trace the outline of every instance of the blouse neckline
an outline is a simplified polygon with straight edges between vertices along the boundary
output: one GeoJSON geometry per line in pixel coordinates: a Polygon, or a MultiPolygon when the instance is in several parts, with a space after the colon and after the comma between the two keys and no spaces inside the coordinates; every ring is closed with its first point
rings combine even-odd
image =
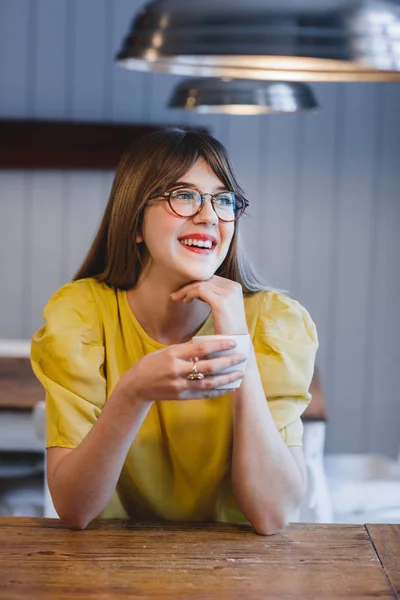
{"type": "MultiPolygon", "coordinates": [[[[129,319],[139,334],[146,342],[152,346],[157,349],[162,349],[167,347],[167,345],[161,343],[149,336],[137,319],[129,303],[126,290],[118,290],[118,293],[122,299],[125,311],[127,312],[129,319]]],[[[212,319],[212,314],[211,310],[208,316],[199,329],[194,335],[202,335],[203,331],[207,330],[210,322],[212,319]]]]}

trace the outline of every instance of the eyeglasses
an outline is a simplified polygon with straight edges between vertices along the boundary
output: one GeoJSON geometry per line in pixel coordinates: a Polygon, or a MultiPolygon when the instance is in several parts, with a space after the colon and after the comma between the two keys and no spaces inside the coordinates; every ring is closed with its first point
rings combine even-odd
{"type": "Polygon", "coordinates": [[[204,204],[206,195],[210,197],[213,208],[219,219],[224,222],[230,222],[235,221],[240,218],[249,204],[248,200],[236,193],[228,191],[219,192],[213,195],[208,193],[202,193],[195,188],[182,187],[178,187],[165,192],[161,195],[152,197],[150,200],[156,198],[165,198],[168,202],[171,209],[178,217],[187,218],[193,217],[200,212],[204,204]]]}

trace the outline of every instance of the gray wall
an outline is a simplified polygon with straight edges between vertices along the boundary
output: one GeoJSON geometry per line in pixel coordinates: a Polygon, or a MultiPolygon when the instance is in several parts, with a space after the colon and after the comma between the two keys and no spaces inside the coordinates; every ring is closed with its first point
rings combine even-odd
{"type": "MultiPolygon", "coordinates": [[[[399,242],[400,204],[399,200],[400,88],[397,84],[323,84],[313,85],[322,107],[319,115],[246,117],[200,116],[164,109],[168,94],[179,78],[172,75],[132,73],[115,67],[111,61],[141,0],[0,0],[0,116],[103,120],[205,125],[228,146],[240,180],[253,204],[245,221],[244,233],[250,255],[274,285],[286,289],[308,308],[319,329],[320,345],[317,361],[328,403],[329,417],[327,447],[328,451],[379,452],[395,456],[399,450],[400,410],[398,378],[399,358],[399,242]]],[[[70,278],[87,249],[106,202],[113,174],[109,172],[0,172],[0,338],[28,338],[41,323],[41,311],[50,294],[70,278]]]]}

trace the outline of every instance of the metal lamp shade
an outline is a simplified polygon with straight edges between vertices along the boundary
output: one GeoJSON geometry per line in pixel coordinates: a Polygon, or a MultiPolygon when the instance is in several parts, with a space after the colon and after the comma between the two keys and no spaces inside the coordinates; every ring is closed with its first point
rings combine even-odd
{"type": "Polygon", "coordinates": [[[204,113],[224,113],[242,115],[254,115],[268,113],[289,113],[315,110],[318,106],[310,86],[296,82],[282,82],[239,80],[224,80],[214,78],[186,79],[177,85],[171,96],[168,107],[192,110],[204,113]]]}
{"type": "Polygon", "coordinates": [[[323,4],[319,0],[193,0],[155,0],[145,6],[135,19],[116,59],[117,65],[136,70],[149,70],[186,75],[286,81],[400,81],[400,7],[396,0],[359,0],[350,3],[343,0],[326,0],[323,4]]]}

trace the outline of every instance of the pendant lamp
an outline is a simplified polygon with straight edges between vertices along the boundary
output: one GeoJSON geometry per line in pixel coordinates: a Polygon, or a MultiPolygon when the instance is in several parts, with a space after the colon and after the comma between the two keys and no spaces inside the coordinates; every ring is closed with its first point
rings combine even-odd
{"type": "Polygon", "coordinates": [[[135,18],[116,58],[117,64],[129,69],[159,71],[191,76],[228,77],[232,78],[292,81],[400,81],[400,7],[397,0],[154,0],[146,4],[135,18]]]}
{"type": "Polygon", "coordinates": [[[179,83],[173,91],[168,104],[169,108],[192,110],[204,113],[223,113],[241,115],[255,115],[269,113],[289,113],[315,110],[318,106],[311,88],[307,84],[296,82],[262,81],[209,78],[201,78],[197,79],[186,79],[179,83]]]}

